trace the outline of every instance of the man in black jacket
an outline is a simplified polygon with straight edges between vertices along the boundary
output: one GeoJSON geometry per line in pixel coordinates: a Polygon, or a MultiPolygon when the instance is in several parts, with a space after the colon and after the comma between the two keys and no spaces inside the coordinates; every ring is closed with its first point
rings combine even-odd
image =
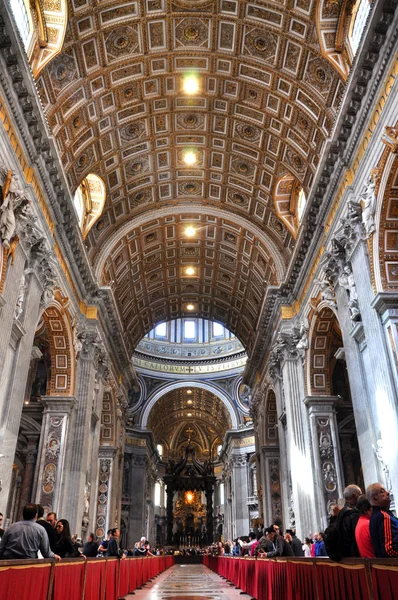
{"type": "Polygon", "coordinates": [[[266,558],[270,558],[280,556],[294,556],[293,550],[289,543],[285,541],[281,535],[275,531],[274,526],[270,526],[266,531],[266,536],[268,540],[271,544],[272,549],[266,552],[266,558]]]}
{"type": "Polygon", "coordinates": [[[44,510],[43,505],[37,504],[37,523],[43,527],[46,531],[49,539],[50,548],[54,553],[56,548],[57,539],[56,532],[52,525],[44,519],[44,510]]]}
{"type": "Polygon", "coordinates": [[[289,529],[291,530],[286,530],[286,533],[288,533],[292,536],[291,546],[293,550],[294,556],[300,557],[304,556],[303,546],[302,542],[296,535],[296,530],[294,529],[289,529]]]}
{"type": "Polygon", "coordinates": [[[359,517],[359,513],[357,507],[358,498],[362,495],[361,489],[356,485],[348,485],[344,491],[344,497],[345,503],[338,516],[338,526],[342,558],[356,557],[360,556],[356,542],[355,535],[355,530],[359,517]]]}
{"type": "Polygon", "coordinates": [[[119,546],[118,540],[120,536],[120,532],[118,528],[113,528],[110,533],[111,533],[106,553],[106,557],[110,557],[125,558],[125,556],[119,546]]]}

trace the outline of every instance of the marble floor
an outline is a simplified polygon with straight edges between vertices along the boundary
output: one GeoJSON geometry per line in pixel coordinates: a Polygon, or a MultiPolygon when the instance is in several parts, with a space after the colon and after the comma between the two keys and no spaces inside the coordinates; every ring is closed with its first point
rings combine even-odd
{"type": "Polygon", "coordinates": [[[140,590],[136,590],[134,595],[128,595],[127,600],[201,600],[205,599],[210,600],[247,600],[251,597],[239,590],[203,565],[175,565],[146,585],[140,590]]]}

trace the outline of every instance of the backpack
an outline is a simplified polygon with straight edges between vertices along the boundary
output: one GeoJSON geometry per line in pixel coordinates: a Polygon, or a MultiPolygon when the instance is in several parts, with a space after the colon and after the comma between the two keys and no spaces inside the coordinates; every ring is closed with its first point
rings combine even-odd
{"type": "Polygon", "coordinates": [[[340,562],[344,557],[344,548],[343,521],[344,517],[350,513],[350,509],[344,507],[339,513],[336,520],[327,527],[324,533],[324,541],[327,553],[330,559],[336,562],[340,562]]]}
{"type": "Polygon", "coordinates": [[[343,557],[341,552],[342,546],[342,542],[340,533],[339,528],[339,520],[338,518],[325,529],[324,536],[324,541],[327,553],[330,559],[336,562],[340,562],[343,557]]]}

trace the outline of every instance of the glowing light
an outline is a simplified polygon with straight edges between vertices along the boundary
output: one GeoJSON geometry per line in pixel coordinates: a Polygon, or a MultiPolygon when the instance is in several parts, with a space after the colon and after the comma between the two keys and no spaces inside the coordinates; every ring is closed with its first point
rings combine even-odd
{"type": "Polygon", "coordinates": [[[188,394],[192,394],[193,393],[192,390],[189,389],[185,392],[188,394]]]}
{"type": "Polygon", "coordinates": [[[183,89],[186,94],[191,95],[198,93],[199,89],[199,78],[194,74],[186,74],[183,79],[183,89]]]}
{"type": "Polygon", "coordinates": [[[188,401],[187,399],[187,404],[191,405],[193,402],[190,398],[188,401]]]}
{"type": "Polygon", "coordinates": [[[194,500],[194,494],[192,492],[188,491],[187,491],[185,495],[185,499],[187,503],[191,504],[194,500]]]}
{"type": "Polygon", "coordinates": [[[185,235],[188,237],[192,237],[196,235],[196,230],[195,228],[190,226],[185,229],[185,235]]]}
{"type": "Polygon", "coordinates": [[[188,267],[185,271],[187,275],[193,275],[195,273],[195,269],[192,267],[188,267]]]}
{"type": "Polygon", "coordinates": [[[192,413],[188,412],[190,413],[187,413],[187,416],[190,417],[192,416],[192,413]]]}
{"type": "Polygon", "coordinates": [[[188,304],[186,307],[188,311],[191,311],[195,309],[193,308],[195,308],[193,304],[188,304]]]}
{"type": "Polygon", "coordinates": [[[192,165],[196,164],[197,160],[197,156],[195,152],[191,150],[189,150],[185,152],[183,156],[184,163],[188,166],[192,166],[192,165]]]}

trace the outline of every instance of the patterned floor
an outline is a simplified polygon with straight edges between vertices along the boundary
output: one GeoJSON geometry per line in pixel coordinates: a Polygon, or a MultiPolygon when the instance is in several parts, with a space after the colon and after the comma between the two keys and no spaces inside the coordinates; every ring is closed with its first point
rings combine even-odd
{"type": "Polygon", "coordinates": [[[205,599],[210,600],[246,600],[251,597],[239,590],[206,567],[202,565],[176,565],[151,582],[144,586],[142,590],[137,590],[134,595],[127,596],[128,600],[201,600],[205,599]]]}

